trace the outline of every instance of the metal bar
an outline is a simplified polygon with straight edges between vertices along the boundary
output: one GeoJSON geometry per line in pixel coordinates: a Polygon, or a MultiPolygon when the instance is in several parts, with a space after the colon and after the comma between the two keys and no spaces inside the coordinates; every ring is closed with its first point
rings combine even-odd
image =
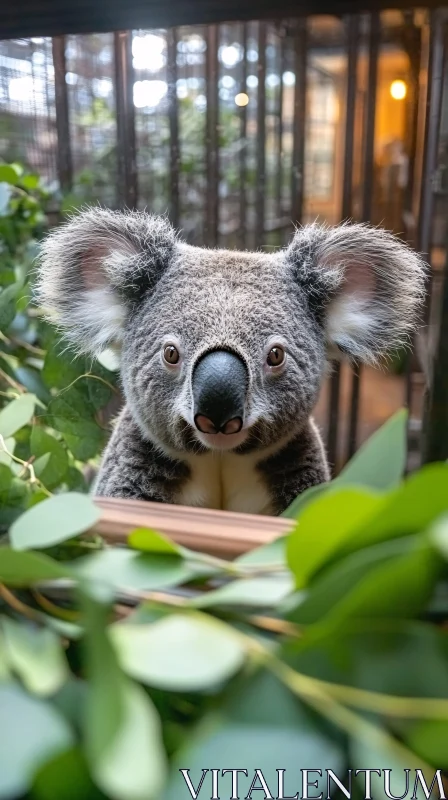
{"type": "Polygon", "coordinates": [[[136,153],[135,118],[133,95],[134,76],[132,62],[132,31],[117,31],[114,35],[115,89],[116,107],[118,166],[118,198],[120,204],[132,209],[137,207],[138,184],[137,179],[136,153]]]}
{"type": "MultiPolygon", "coordinates": [[[[345,137],[344,148],[344,166],[341,211],[342,221],[352,216],[352,163],[354,148],[354,140],[356,101],[358,51],[359,27],[359,16],[350,16],[347,21],[347,76],[346,99],[345,137]]],[[[330,464],[336,465],[339,420],[340,398],[340,389],[341,369],[340,364],[335,364],[330,380],[328,427],[327,445],[330,464]]]]}
{"type": "Polygon", "coordinates": [[[277,121],[277,142],[276,165],[276,187],[275,192],[278,218],[282,215],[282,198],[283,176],[283,104],[284,96],[283,75],[286,69],[286,38],[283,26],[280,30],[280,67],[279,71],[280,77],[280,82],[278,92],[277,121]]]}
{"type": "MultiPolygon", "coordinates": [[[[240,120],[240,138],[241,144],[239,156],[239,237],[240,247],[247,247],[246,237],[247,231],[247,193],[246,189],[247,173],[246,163],[247,155],[247,106],[240,106],[239,112],[240,120]]],[[[248,31],[248,24],[243,22],[241,42],[243,53],[241,64],[241,76],[239,92],[243,94],[247,94],[247,53],[248,31]]]]}
{"type": "Polygon", "coordinates": [[[219,145],[218,134],[219,112],[218,79],[218,47],[219,29],[217,25],[210,25],[207,29],[206,38],[207,42],[206,61],[206,97],[207,101],[206,124],[206,190],[205,197],[206,201],[205,218],[205,241],[208,246],[213,247],[217,245],[218,241],[219,207],[218,193],[219,189],[219,145]]]}
{"type": "Polygon", "coordinates": [[[300,19],[295,22],[294,45],[294,69],[295,77],[294,100],[293,141],[292,166],[292,219],[294,224],[301,224],[303,212],[305,142],[307,73],[307,21],[300,19]]]}
{"type": "Polygon", "coordinates": [[[177,64],[177,55],[178,33],[177,28],[171,28],[167,30],[167,49],[168,61],[167,66],[169,110],[170,144],[170,216],[172,224],[177,228],[179,224],[180,215],[179,192],[179,162],[180,158],[179,141],[179,124],[177,90],[177,79],[178,75],[177,64]]]}
{"type": "Polygon", "coordinates": [[[255,241],[256,247],[260,247],[263,243],[264,238],[265,218],[266,161],[265,154],[266,93],[265,89],[266,77],[266,23],[258,22],[258,81],[257,104],[257,171],[255,213],[256,217],[255,226],[255,241]]]}
{"type": "MultiPolygon", "coordinates": [[[[442,99],[444,63],[445,16],[443,11],[437,10],[431,13],[430,24],[430,56],[428,68],[428,84],[426,100],[425,131],[423,150],[423,169],[419,207],[419,218],[417,242],[419,251],[430,257],[432,222],[434,201],[433,194],[433,183],[437,162],[437,155],[442,99]]],[[[430,288],[429,286],[426,321],[429,315],[429,306],[430,288]]]]}
{"type": "Polygon", "coordinates": [[[65,35],[52,38],[52,52],[54,69],[55,91],[56,127],[57,135],[57,168],[60,186],[63,191],[70,191],[73,181],[73,169],[70,132],[68,96],[66,78],[66,58],[65,53],[66,39],[65,35]]]}
{"type": "Polygon", "coordinates": [[[423,462],[442,461],[448,460],[448,240],[446,246],[446,256],[440,313],[440,324],[438,342],[433,365],[431,387],[426,399],[426,408],[425,429],[423,457],[423,462]]]}
{"type": "MultiPolygon", "coordinates": [[[[418,249],[431,258],[432,219],[434,207],[433,185],[438,157],[438,147],[443,91],[443,84],[447,31],[447,19],[445,10],[438,10],[431,13],[430,26],[430,52],[426,106],[424,147],[420,202],[420,223],[418,227],[418,249]]],[[[445,265],[445,270],[441,312],[439,318],[438,341],[434,357],[429,353],[431,361],[429,367],[430,380],[425,393],[422,445],[422,461],[425,462],[437,459],[439,454],[444,451],[447,443],[447,429],[445,424],[448,393],[447,379],[448,357],[448,339],[447,334],[448,326],[447,275],[448,269],[445,265]]],[[[429,323],[431,304],[432,274],[428,291],[425,312],[425,321],[429,323]]]]}
{"type": "MultiPolygon", "coordinates": [[[[366,222],[371,221],[373,195],[374,191],[374,151],[375,121],[377,86],[378,64],[381,30],[379,12],[373,12],[370,18],[369,45],[369,59],[366,120],[363,160],[363,186],[361,216],[362,221],[366,222]]],[[[362,372],[362,366],[359,362],[353,370],[352,375],[349,424],[347,446],[347,459],[350,459],[356,450],[357,442],[360,396],[360,384],[362,372]]]]}

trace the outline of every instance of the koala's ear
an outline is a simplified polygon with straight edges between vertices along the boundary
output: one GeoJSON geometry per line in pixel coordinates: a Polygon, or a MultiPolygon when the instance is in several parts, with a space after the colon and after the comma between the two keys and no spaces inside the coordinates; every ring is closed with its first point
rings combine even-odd
{"type": "Polygon", "coordinates": [[[176,234],[166,219],[141,212],[118,212],[90,207],[50,233],[43,243],[38,267],[37,297],[42,306],[50,313],[80,351],[97,353],[109,345],[119,343],[126,317],[147,291],[152,289],[169,263],[176,245],[176,234]]]}
{"type": "Polygon", "coordinates": [[[380,357],[408,343],[410,334],[417,324],[421,305],[424,297],[427,266],[418,254],[389,232],[363,224],[344,223],[336,227],[314,224],[299,228],[286,252],[287,259],[293,265],[294,277],[307,296],[310,306],[324,324],[331,356],[335,355],[336,348],[352,357],[366,362],[375,363],[380,357]]]}

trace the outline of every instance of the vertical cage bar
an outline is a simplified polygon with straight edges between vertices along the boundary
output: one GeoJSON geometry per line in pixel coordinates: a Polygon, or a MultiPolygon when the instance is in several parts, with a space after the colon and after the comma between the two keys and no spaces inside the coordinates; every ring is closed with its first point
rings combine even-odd
{"type": "Polygon", "coordinates": [[[283,104],[284,96],[283,75],[286,69],[286,39],[283,24],[279,30],[280,38],[280,44],[279,63],[280,67],[279,72],[280,81],[278,93],[277,120],[277,139],[275,197],[276,195],[276,212],[279,219],[282,217],[282,199],[283,177],[283,104]]]}
{"type": "Polygon", "coordinates": [[[219,146],[218,133],[219,111],[218,78],[218,45],[219,29],[218,25],[209,25],[207,29],[206,74],[206,97],[207,101],[206,120],[206,188],[205,241],[208,246],[213,247],[217,245],[218,241],[219,207],[218,195],[219,187],[219,146]]]}
{"type": "MultiPolygon", "coordinates": [[[[247,194],[246,188],[247,172],[246,167],[248,142],[247,141],[247,106],[240,106],[239,112],[240,120],[240,141],[239,164],[239,239],[240,247],[245,247],[247,244],[247,194]]],[[[242,24],[241,44],[242,48],[241,73],[239,92],[243,94],[247,94],[247,54],[248,32],[248,25],[246,22],[242,24]]]]}
{"type": "Polygon", "coordinates": [[[57,138],[57,167],[60,186],[63,191],[70,191],[73,181],[73,166],[71,148],[68,96],[66,78],[66,57],[65,53],[66,41],[66,36],[57,36],[52,39],[52,52],[54,69],[56,122],[57,138]]]}
{"type": "MultiPolygon", "coordinates": [[[[347,69],[346,108],[344,154],[344,165],[341,210],[342,221],[352,217],[352,164],[354,144],[357,77],[359,26],[359,18],[356,14],[347,18],[347,69]]],[[[336,465],[340,400],[340,393],[341,365],[337,361],[334,366],[330,381],[327,450],[330,464],[336,465]]]]}
{"type": "Polygon", "coordinates": [[[255,223],[255,240],[256,247],[260,247],[264,242],[265,220],[265,200],[266,178],[266,155],[265,151],[266,143],[266,44],[267,35],[265,22],[258,22],[258,82],[257,105],[257,154],[256,158],[257,166],[256,194],[255,209],[256,218],[255,223]]]}
{"type": "MultiPolygon", "coordinates": [[[[438,158],[438,143],[441,117],[446,41],[446,13],[442,10],[431,11],[430,26],[430,53],[426,107],[423,164],[420,203],[420,224],[418,230],[418,248],[431,259],[432,217],[434,208],[433,184],[438,158]]],[[[422,461],[426,462],[438,459],[448,445],[446,422],[448,402],[448,331],[447,312],[448,308],[447,267],[445,267],[444,281],[436,351],[434,355],[428,353],[431,361],[429,365],[430,385],[426,387],[423,426],[422,449],[422,461]]],[[[425,313],[426,322],[429,322],[431,302],[432,275],[430,275],[430,286],[428,292],[425,313]]]]}
{"type": "Polygon", "coordinates": [[[304,190],[304,170],[306,111],[307,65],[307,23],[305,18],[296,21],[294,28],[294,70],[295,76],[294,99],[293,140],[292,165],[292,191],[291,210],[293,224],[302,223],[304,190]]]}
{"type": "Polygon", "coordinates": [[[178,110],[177,87],[178,70],[177,69],[177,55],[178,33],[177,28],[171,28],[167,30],[167,53],[168,61],[167,65],[168,79],[169,120],[170,136],[170,216],[172,224],[178,228],[180,216],[179,195],[179,162],[180,158],[179,141],[179,119],[178,110]]]}
{"type": "Polygon", "coordinates": [[[132,62],[132,31],[119,31],[114,33],[115,88],[116,104],[118,167],[118,196],[120,205],[124,205],[132,209],[137,207],[138,186],[137,181],[136,153],[135,118],[133,95],[134,78],[132,62]]]}
{"type": "MultiPolygon", "coordinates": [[[[363,158],[363,186],[361,216],[361,221],[366,222],[371,221],[374,186],[374,158],[375,124],[378,64],[381,30],[380,16],[378,12],[373,12],[370,17],[369,46],[369,58],[365,136],[363,158]]],[[[347,453],[347,459],[350,459],[356,450],[359,414],[361,377],[362,373],[362,366],[359,362],[353,369],[352,376],[347,453]]]]}

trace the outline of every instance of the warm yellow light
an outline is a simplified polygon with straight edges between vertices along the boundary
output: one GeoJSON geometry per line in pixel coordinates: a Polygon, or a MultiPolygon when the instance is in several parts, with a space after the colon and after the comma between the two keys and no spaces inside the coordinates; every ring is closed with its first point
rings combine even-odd
{"type": "Polygon", "coordinates": [[[406,83],[402,80],[394,80],[390,86],[390,93],[392,97],[397,100],[401,100],[405,98],[407,93],[407,88],[406,83]]]}
{"type": "Polygon", "coordinates": [[[248,105],[249,101],[249,96],[245,93],[238,93],[235,97],[235,101],[236,105],[240,107],[244,107],[248,105]]]}

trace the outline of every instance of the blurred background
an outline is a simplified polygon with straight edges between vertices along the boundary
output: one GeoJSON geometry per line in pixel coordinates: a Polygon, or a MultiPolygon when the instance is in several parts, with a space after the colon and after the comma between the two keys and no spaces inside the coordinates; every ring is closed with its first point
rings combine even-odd
{"type": "Polygon", "coordinates": [[[326,380],[315,416],[326,437],[331,461],[337,470],[367,436],[404,403],[410,407],[410,468],[426,457],[434,457],[440,442],[440,411],[432,413],[437,403],[432,357],[439,349],[447,230],[448,96],[445,11],[409,9],[340,16],[310,16],[298,19],[267,20],[0,41],[0,159],[23,163],[43,178],[52,192],[51,222],[56,225],[69,210],[96,200],[112,208],[128,206],[167,214],[191,244],[235,248],[275,248],[288,243],[296,224],[319,220],[335,224],[347,217],[385,226],[428,255],[432,267],[431,296],[425,315],[435,335],[418,337],[413,357],[400,353],[380,370],[340,367],[326,380]],[[433,433],[422,443],[422,417],[433,433]],[[424,415],[424,394],[430,385],[430,398],[424,415]]]}

